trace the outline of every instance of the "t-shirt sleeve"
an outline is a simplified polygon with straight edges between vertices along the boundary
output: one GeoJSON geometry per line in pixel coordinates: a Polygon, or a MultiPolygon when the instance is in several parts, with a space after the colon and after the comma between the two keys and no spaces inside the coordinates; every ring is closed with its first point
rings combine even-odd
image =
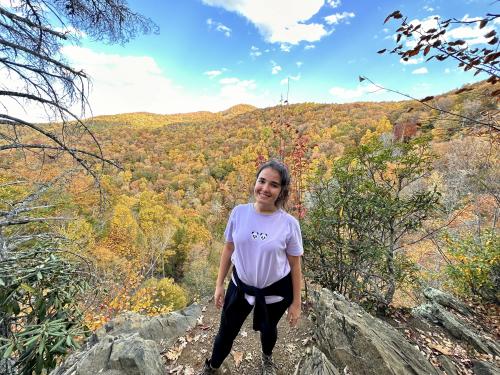
{"type": "Polygon", "coordinates": [[[295,218],[292,218],[290,223],[291,231],[290,235],[289,235],[287,243],[286,252],[288,255],[297,256],[301,256],[303,253],[303,248],[301,231],[300,226],[298,222],[295,218]]]}
{"type": "Polygon", "coordinates": [[[224,232],[225,241],[228,242],[234,242],[233,239],[232,233],[233,233],[235,222],[235,212],[237,207],[235,207],[231,212],[231,213],[228,220],[225,231],[224,232]]]}

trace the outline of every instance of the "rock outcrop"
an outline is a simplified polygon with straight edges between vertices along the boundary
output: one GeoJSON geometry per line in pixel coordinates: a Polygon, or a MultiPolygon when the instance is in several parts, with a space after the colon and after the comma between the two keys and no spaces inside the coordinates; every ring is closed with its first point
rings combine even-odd
{"type": "Polygon", "coordinates": [[[160,352],[162,348],[170,346],[177,338],[196,325],[197,320],[201,314],[201,309],[198,305],[194,304],[184,309],[176,312],[153,317],[148,317],[132,313],[128,313],[121,315],[98,330],[82,349],[71,355],[58,367],[52,371],[50,375],[93,375],[97,374],[108,375],[164,375],[164,365],[160,352]]]}
{"type": "MultiPolygon", "coordinates": [[[[312,292],[314,323],[314,344],[310,347],[297,365],[294,375],[378,375],[382,374],[403,375],[436,375],[440,374],[457,375],[463,373],[461,363],[454,361],[454,357],[441,348],[438,355],[433,355],[418,346],[389,324],[367,313],[358,305],[347,300],[341,295],[325,289],[312,292]],[[421,350],[425,351],[427,358],[423,355],[421,350]]],[[[83,349],[70,355],[51,375],[164,375],[165,369],[161,352],[172,346],[177,340],[200,321],[201,309],[198,305],[192,305],[183,310],[155,317],[148,317],[126,312],[105,325],[92,336],[83,349]]],[[[424,292],[428,302],[412,311],[417,326],[439,324],[448,338],[454,337],[483,354],[468,362],[468,370],[480,375],[500,374],[500,370],[493,361],[483,360],[489,358],[498,359],[500,351],[498,344],[478,329],[479,325],[473,322],[474,314],[468,306],[448,295],[437,290],[428,288],[424,292]]]]}
{"type": "Polygon", "coordinates": [[[408,342],[405,337],[390,325],[370,315],[357,305],[349,302],[341,295],[324,289],[314,293],[313,301],[316,318],[315,338],[317,345],[311,352],[298,366],[296,374],[328,374],[347,373],[362,375],[399,374],[403,375],[410,374],[420,375],[441,374],[421,353],[418,349],[408,342]]]}
{"type": "Polygon", "coordinates": [[[294,375],[339,375],[341,374],[337,368],[330,362],[323,352],[322,352],[315,346],[313,346],[308,356],[302,359],[299,363],[295,372],[294,375]]]}
{"type": "Polygon", "coordinates": [[[494,356],[500,356],[500,346],[495,342],[472,327],[465,319],[471,318],[472,313],[468,307],[450,295],[433,288],[425,288],[424,295],[429,302],[413,309],[412,314],[417,317],[423,318],[434,324],[438,324],[447,330],[451,335],[457,339],[462,340],[473,346],[478,352],[494,356]],[[450,312],[455,311],[456,313],[450,312]]]}

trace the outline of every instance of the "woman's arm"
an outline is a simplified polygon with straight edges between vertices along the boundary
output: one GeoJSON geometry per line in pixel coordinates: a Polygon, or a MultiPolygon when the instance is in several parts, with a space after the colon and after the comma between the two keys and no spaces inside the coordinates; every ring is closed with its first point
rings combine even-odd
{"type": "Polygon", "coordinates": [[[225,242],[221,255],[220,262],[214,295],[214,303],[218,308],[222,308],[223,305],[225,292],[224,291],[224,281],[229,269],[231,262],[231,257],[234,250],[234,242],[225,242]]]}
{"type": "Polygon", "coordinates": [[[293,300],[288,310],[288,320],[291,326],[295,326],[297,323],[301,313],[301,284],[302,280],[301,263],[301,256],[297,256],[287,255],[288,260],[291,268],[291,273],[293,289],[293,300]]]}

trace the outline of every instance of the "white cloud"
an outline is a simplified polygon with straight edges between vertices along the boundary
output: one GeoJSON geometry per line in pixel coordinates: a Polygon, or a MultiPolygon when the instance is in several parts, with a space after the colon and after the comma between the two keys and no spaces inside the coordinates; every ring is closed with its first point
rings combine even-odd
{"type": "Polygon", "coordinates": [[[297,67],[301,68],[300,67],[304,64],[303,63],[302,61],[297,61],[296,63],[297,67]]]}
{"type": "MultiPolygon", "coordinates": [[[[479,22],[469,24],[465,24],[455,27],[452,25],[448,28],[446,34],[440,37],[442,41],[450,41],[460,39],[464,40],[468,46],[479,44],[485,44],[489,41],[483,36],[494,29],[490,24],[480,30],[479,26],[479,22]]],[[[409,22],[410,24],[415,25],[420,23],[422,30],[439,29],[438,21],[442,18],[438,15],[432,15],[421,20],[415,19],[409,22]]],[[[412,48],[417,45],[417,41],[414,37],[405,41],[405,46],[408,48],[412,48]]],[[[469,17],[469,15],[465,15],[462,19],[462,21],[468,22],[481,19],[480,17],[469,17]]],[[[395,40],[396,35],[393,35],[395,40]]],[[[431,40],[432,43],[435,40],[431,40]]]]}
{"type": "Polygon", "coordinates": [[[0,0],[0,6],[5,7],[11,8],[12,7],[17,7],[22,5],[22,2],[19,0],[0,0]]]}
{"type": "Polygon", "coordinates": [[[222,32],[226,37],[230,37],[232,30],[226,26],[222,24],[218,24],[220,25],[217,25],[216,30],[222,32]]]}
{"type": "Polygon", "coordinates": [[[314,49],[315,47],[315,45],[311,44],[306,45],[304,46],[304,50],[314,49]]]}
{"type": "Polygon", "coordinates": [[[275,75],[279,73],[282,69],[281,66],[277,65],[276,65],[272,67],[272,74],[275,75]]]}
{"type": "Polygon", "coordinates": [[[228,85],[235,84],[241,81],[239,79],[234,77],[229,77],[231,78],[223,78],[219,80],[219,83],[223,85],[228,85]]]}
{"type": "Polygon", "coordinates": [[[212,79],[222,74],[222,71],[220,70],[210,70],[212,71],[207,71],[203,73],[203,74],[208,76],[211,80],[212,79]]]}
{"type": "Polygon", "coordinates": [[[425,31],[434,28],[438,29],[438,23],[441,17],[438,15],[431,15],[421,20],[417,19],[414,19],[408,23],[414,25],[421,24],[421,29],[425,31]]]}
{"type": "Polygon", "coordinates": [[[418,57],[416,58],[410,58],[406,61],[402,59],[400,59],[400,63],[404,65],[414,65],[422,63],[424,61],[424,57],[418,57]]]}
{"type": "Polygon", "coordinates": [[[369,85],[365,86],[358,85],[358,87],[354,89],[350,89],[342,87],[336,86],[338,87],[332,87],[329,91],[330,94],[334,96],[337,100],[337,102],[348,102],[354,99],[358,99],[368,94],[373,94],[383,92],[373,84],[369,85]]]}
{"type": "Polygon", "coordinates": [[[426,5],[422,8],[425,10],[429,12],[434,12],[435,9],[432,7],[428,5],[426,5]]]}
{"type": "Polygon", "coordinates": [[[417,69],[416,69],[411,72],[411,74],[418,75],[426,74],[428,73],[428,69],[426,67],[422,67],[417,69]]]}
{"type": "MultiPolygon", "coordinates": [[[[447,40],[461,39],[466,41],[466,43],[470,46],[477,44],[486,44],[489,39],[484,38],[484,35],[495,29],[488,25],[480,30],[479,26],[479,22],[477,22],[467,25],[461,25],[457,27],[449,29],[445,35],[447,40]]],[[[461,20],[466,22],[473,21],[481,19],[482,18],[476,17],[472,18],[466,15],[461,20]]]]}
{"type": "Polygon", "coordinates": [[[307,23],[321,8],[324,4],[324,0],[275,0],[271,1],[263,0],[201,0],[208,5],[221,7],[229,11],[238,13],[246,18],[256,26],[267,42],[274,43],[282,43],[297,44],[303,41],[314,42],[329,34],[323,24],[313,23],[307,23]]]}
{"type": "Polygon", "coordinates": [[[206,22],[209,27],[210,28],[214,27],[215,29],[216,30],[224,34],[226,37],[230,37],[232,32],[232,31],[230,28],[219,22],[217,22],[209,18],[206,22]]]}
{"type": "Polygon", "coordinates": [[[254,58],[258,57],[262,55],[262,53],[259,49],[258,47],[252,46],[251,47],[250,56],[254,58]]]}
{"type": "MultiPolygon", "coordinates": [[[[421,29],[425,31],[431,29],[435,28],[436,29],[439,27],[438,24],[440,17],[439,15],[431,15],[421,20],[417,19],[414,19],[409,22],[408,23],[415,26],[416,25],[420,24],[421,25],[421,29]]],[[[405,40],[405,44],[406,48],[412,48],[416,46],[417,44],[417,39],[414,37],[405,40]]],[[[398,35],[394,34],[392,39],[396,40],[397,36],[398,35]]]]}
{"type": "Polygon", "coordinates": [[[341,4],[341,0],[326,0],[326,1],[332,8],[336,8],[340,6],[341,4]]]}
{"type": "Polygon", "coordinates": [[[334,25],[339,23],[344,20],[347,24],[349,19],[350,18],[354,18],[355,14],[352,12],[344,12],[342,13],[336,13],[326,17],[324,17],[325,21],[330,25],[334,25]]]}
{"type": "Polygon", "coordinates": [[[298,75],[294,76],[290,76],[281,80],[280,83],[281,85],[285,85],[288,84],[289,80],[296,81],[300,80],[301,76],[299,73],[298,75]]]}
{"type": "MultiPolygon", "coordinates": [[[[188,91],[170,78],[151,56],[136,56],[102,53],[78,46],[66,46],[62,51],[71,66],[77,69],[83,69],[91,79],[92,84],[90,88],[88,97],[93,115],[139,112],[166,113],[177,113],[207,110],[212,112],[224,110],[233,105],[245,103],[260,107],[266,107],[276,104],[276,97],[263,90],[259,90],[255,81],[236,78],[225,78],[219,80],[219,87],[214,91],[209,91],[202,88],[192,92],[188,91]]],[[[43,122],[48,120],[47,115],[40,106],[26,105],[21,101],[21,106],[0,98],[0,105],[6,105],[10,115],[23,118],[29,121],[43,122]]],[[[4,71],[0,70],[0,86],[7,82],[10,89],[15,89],[16,85],[12,77],[5,77],[4,71]]],[[[77,114],[79,108],[72,108],[77,114]]]]}
{"type": "Polygon", "coordinates": [[[82,69],[91,77],[92,85],[89,100],[94,114],[108,114],[141,111],[160,113],[187,112],[192,110],[194,99],[180,87],[167,77],[153,58],[148,56],[126,56],[96,52],[90,49],[76,46],[66,46],[61,50],[75,69],[82,69]]]}
{"type": "Polygon", "coordinates": [[[284,43],[280,44],[280,50],[284,52],[290,52],[291,48],[291,45],[289,44],[284,43]]]}
{"type": "Polygon", "coordinates": [[[244,103],[253,105],[257,107],[266,107],[276,105],[276,98],[271,96],[268,92],[263,92],[257,91],[257,83],[253,80],[244,80],[233,77],[233,78],[224,80],[217,95],[203,95],[197,99],[199,103],[203,103],[205,109],[212,111],[219,111],[224,110],[238,104],[244,103]]]}

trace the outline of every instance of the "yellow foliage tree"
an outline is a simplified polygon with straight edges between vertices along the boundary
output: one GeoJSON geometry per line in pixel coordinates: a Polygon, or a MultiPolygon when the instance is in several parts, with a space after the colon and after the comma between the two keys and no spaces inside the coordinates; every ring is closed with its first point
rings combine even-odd
{"type": "Polygon", "coordinates": [[[183,288],[178,285],[170,278],[157,279],[155,278],[150,278],[144,282],[142,286],[131,299],[131,310],[137,312],[144,313],[150,315],[165,313],[171,311],[180,309],[186,306],[187,300],[186,293],[183,288]]]}

